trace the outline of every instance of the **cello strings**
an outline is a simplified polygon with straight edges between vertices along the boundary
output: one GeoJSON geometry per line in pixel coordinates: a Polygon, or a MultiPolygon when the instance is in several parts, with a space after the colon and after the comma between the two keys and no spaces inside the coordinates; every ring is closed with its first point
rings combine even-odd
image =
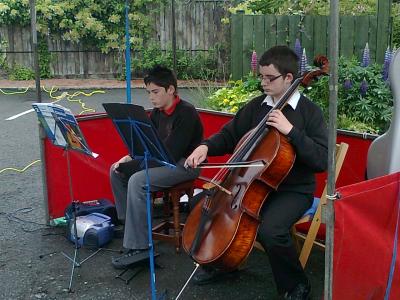
{"type": "Polygon", "coordinates": [[[236,156],[241,160],[245,157],[248,152],[253,148],[253,143],[251,143],[254,139],[258,138],[265,128],[266,121],[267,121],[270,114],[273,110],[279,109],[281,110],[285,105],[298,86],[303,80],[304,76],[299,76],[301,77],[296,78],[289,88],[286,90],[284,94],[277,102],[272,108],[263,118],[259,123],[253,130],[253,131],[240,146],[238,150],[234,152],[238,152],[236,156]]]}
{"type": "MultiPolygon", "coordinates": [[[[252,141],[260,136],[260,134],[264,131],[264,127],[269,116],[270,112],[276,109],[282,109],[289,99],[289,96],[292,95],[298,86],[303,80],[304,76],[301,76],[296,79],[272,108],[263,118],[244,141],[240,144],[238,148],[232,155],[228,161],[228,163],[242,161],[246,155],[253,147],[252,141]],[[283,99],[287,99],[284,102],[283,99]]],[[[213,178],[212,181],[216,182],[220,185],[232,168],[221,168],[216,174],[213,178]]]]}

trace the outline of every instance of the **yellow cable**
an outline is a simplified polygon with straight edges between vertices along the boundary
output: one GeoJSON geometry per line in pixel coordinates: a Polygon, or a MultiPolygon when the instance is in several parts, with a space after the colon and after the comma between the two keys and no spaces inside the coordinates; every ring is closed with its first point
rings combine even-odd
{"type": "Polygon", "coordinates": [[[58,90],[59,89],[53,86],[50,90],[45,90],[47,89],[43,88],[44,91],[48,93],[51,99],[55,99],[56,100],[51,103],[55,103],[60,101],[64,98],[66,97],[68,102],[76,102],[82,107],[82,111],[77,115],[80,115],[87,112],[95,112],[95,109],[86,107],[86,104],[80,99],[72,99],[75,97],[81,95],[88,97],[93,95],[94,94],[102,93],[103,95],[106,91],[96,90],[89,93],[86,93],[82,91],[78,91],[73,93],[74,94],[69,94],[68,92],[64,92],[59,96],[54,96],[53,93],[57,92],[58,90]]]}
{"type": "Polygon", "coordinates": [[[63,92],[62,94],[58,96],[55,96],[52,94],[58,91],[58,88],[53,86],[52,86],[50,90],[48,90],[44,87],[42,87],[45,92],[49,94],[49,97],[52,99],[56,99],[50,103],[55,103],[60,101],[69,95],[67,92],[63,92]]]}
{"type": "Polygon", "coordinates": [[[42,160],[36,160],[32,162],[22,169],[18,169],[10,167],[5,168],[1,170],[0,169],[0,174],[6,171],[14,171],[20,173],[25,172],[28,168],[37,163],[41,161],[42,160]]]}
{"type": "Polygon", "coordinates": [[[53,92],[57,92],[58,90],[58,88],[53,86],[52,86],[50,90],[48,90],[44,87],[46,86],[42,86],[42,89],[50,95],[50,98],[54,98],[52,95],[53,92]]]}
{"type": "Polygon", "coordinates": [[[76,92],[72,95],[73,97],[81,95],[83,95],[87,97],[92,96],[94,94],[99,93],[103,94],[106,92],[101,90],[100,90],[96,90],[89,93],[87,93],[80,91],[76,92]]]}
{"type": "MultiPolygon", "coordinates": [[[[86,104],[80,99],[72,99],[77,96],[82,95],[88,97],[93,96],[91,95],[96,94],[100,93],[103,94],[106,92],[101,90],[96,90],[89,93],[86,93],[82,91],[78,91],[72,94],[72,95],[67,92],[63,92],[61,95],[57,96],[53,95],[58,91],[58,87],[52,86],[50,90],[47,90],[43,85],[42,88],[46,93],[48,93],[50,98],[55,100],[50,103],[56,103],[60,101],[65,98],[70,102],[77,102],[82,107],[82,111],[77,115],[80,115],[89,112],[95,112],[95,109],[86,107],[86,104]]],[[[3,94],[8,95],[19,94],[23,94],[27,92],[30,87],[28,86],[24,91],[12,92],[6,92],[1,89],[0,90],[3,94]]]]}
{"type": "Polygon", "coordinates": [[[29,88],[29,85],[24,91],[10,92],[6,92],[2,89],[0,89],[0,92],[6,95],[21,94],[23,94],[27,92],[29,88]]]}
{"type": "Polygon", "coordinates": [[[85,103],[80,99],[73,99],[71,98],[75,96],[73,95],[69,96],[71,97],[67,97],[67,100],[70,102],[76,102],[80,104],[82,109],[82,111],[77,115],[80,115],[86,112],[95,112],[95,109],[91,108],[87,108],[85,103]]]}
{"type": "Polygon", "coordinates": [[[88,97],[92,96],[94,94],[100,94],[98,93],[104,94],[105,92],[100,90],[96,90],[89,93],[81,92],[83,91],[78,91],[67,97],[67,100],[70,102],[76,102],[80,104],[82,108],[82,111],[77,115],[80,115],[89,112],[95,112],[95,109],[86,107],[86,104],[80,99],[72,99],[75,97],[81,95],[88,97]]]}

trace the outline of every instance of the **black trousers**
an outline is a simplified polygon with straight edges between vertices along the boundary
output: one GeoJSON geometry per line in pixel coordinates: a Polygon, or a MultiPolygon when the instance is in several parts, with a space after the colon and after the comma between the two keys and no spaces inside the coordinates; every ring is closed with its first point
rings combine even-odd
{"type": "Polygon", "coordinates": [[[279,294],[292,291],[299,283],[307,283],[307,278],[299,260],[298,255],[291,236],[290,230],[294,223],[298,221],[305,211],[311,207],[313,199],[313,195],[294,192],[274,192],[268,196],[262,208],[261,215],[262,222],[260,225],[258,233],[258,239],[266,251],[269,259],[277,289],[279,294]]]}

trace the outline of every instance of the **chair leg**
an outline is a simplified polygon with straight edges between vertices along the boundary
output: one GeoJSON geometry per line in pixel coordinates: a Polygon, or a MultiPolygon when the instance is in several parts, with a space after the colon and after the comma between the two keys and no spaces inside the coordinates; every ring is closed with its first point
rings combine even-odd
{"type": "Polygon", "coordinates": [[[299,259],[304,269],[307,262],[316,237],[321,223],[321,206],[319,206],[316,212],[308,232],[301,251],[300,254],[299,259]]]}
{"type": "Polygon", "coordinates": [[[165,218],[168,219],[170,215],[170,205],[169,201],[170,195],[168,193],[164,193],[163,198],[163,213],[165,218]]]}
{"type": "Polygon", "coordinates": [[[179,207],[180,193],[176,191],[172,191],[174,192],[171,192],[171,200],[173,207],[173,216],[174,236],[176,252],[180,252],[180,240],[181,236],[180,221],[179,207]]]}
{"type": "Polygon", "coordinates": [[[168,242],[172,242],[175,246],[176,252],[179,253],[181,246],[181,233],[184,225],[180,223],[180,198],[182,193],[185,192],[187,193],[189,197],[193,197],[194,188],[188,184],[184,185],[182,184],[177,186],[167,189],[163,191],[164,195],[164,213],[166,213],[166,219],[161,223],[153,227],[153,235],[156,239],[163,240],[168,242]],[[170,204],[172,204],[172,221],[169,217],[170,208],[170,204]]]}

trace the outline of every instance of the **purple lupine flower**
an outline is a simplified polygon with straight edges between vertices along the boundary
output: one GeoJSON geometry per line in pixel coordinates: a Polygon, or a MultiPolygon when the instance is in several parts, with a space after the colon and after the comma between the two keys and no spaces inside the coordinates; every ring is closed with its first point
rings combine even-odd
{"type": "Polygon", "coordinates": [[[390,63],[389,61],[385,61],[383,67],[382,75],[382,79],[385,81],[387,81],[389,76],[389,69],[390,63]]]}
{"type": "Polygon", "coordinates": [[[368,84],[365,78],[364,78],[362,82],[361,83],[360,88],[360,92],[362,96],[365,96],[367,92],[368,88],[368,84]]]}
{"type": "Polygon", "coordinates": [[[300,41],[297,37],[295,41],[294,51],[296,54],[298,58],[298,61],[300,61],[302,56],[302,49],[300,41]]]}
{"type": "Polygon", "coordinates": [[[368,43],[366,43],[366,45],[363,51],[362,63],[362,67],[367,67],[370,63],[370,55],[368,43]]]}
{"type": "Polygon", "coordinates": [[[392,53],[389,47],[389,45],[385,53],[383,68],[382,75],[383,80],[386,81],[388,80],[389,72],[389,68],[393,53],[392,55],[392,53]]]}
{"type": "Polygon", "coordinates": [[[301,57],[300,66],[300,73],[303,74],[309,69],[306,53],[306,51],[304,47],[303,49],[303,53],[301,57]]]}
{"type": "Polygon", "coordinates": [[[391,51],[389,46],[388,46],[385,52],[384,58],[385,62],[387,60],[391,60],[392,56],[392,51],[391,51]]]}
{"type": "Polygon", "coordinates": [[[254,50],[252,54],[251,61],[251,69],[253,73],[253,75],[256,75],[257,73],[258,60],[256,51],[254,50]]]}
{"type": "Polygon", "coordinates": [[[352,83],[350,79],[348,78],[346,78],[343,84],[344,89],[346,90],[350,90],[352,87],[352,83]]]}

